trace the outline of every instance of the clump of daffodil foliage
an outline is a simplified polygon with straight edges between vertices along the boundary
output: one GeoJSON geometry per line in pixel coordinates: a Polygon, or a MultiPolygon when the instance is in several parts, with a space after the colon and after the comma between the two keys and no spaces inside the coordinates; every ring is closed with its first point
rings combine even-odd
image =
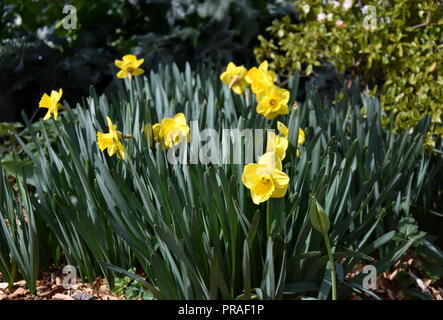
{"type": "MultiPolygon", "coordinates": [[[[58,261],[62,251],[70,264],[78,268],[81,278],[90,281],[104,275],[110,287],[131,297],[129,282],[115,277],[118,272],[136,281],[145,299],[292,299],[296,298],[341,299],[353,293],[378,298],[372,291],[362,291],[362,275],[344,278],[367,261],[380,273],[390,269],[410,249],[430,248],[429,259],[442,265],[441,254],[417,223],[432,210],[419,209],[418,203],[423,187],[436,183],[428,176],[438,176],[442,167],[432,165],[423,145],[431,120],[427,116],[410,132],[397,133],[381,128],[382,114],[378,100],[361,92],[357,86],[342,91],[343,99],[336,101],[334,107],[308,83],[306,101],[297,105],[296,100],[300,75],[291,76],[284,84],[266,60],[248,69],[230,62],[219,76],[212,68],[192,72],[188,64],[182,73],[176,65],[159,66],[159,71],[145,74],[142,59],[127,54],[120,60],[115,60],[118,94],[111,99],[104,95],[99,97],[93,89],[84,104],[72,109],[67,101],[62,101],[63,89],[43,94],[38,107],[49,110],[37,129],[24,117],[30,136],[28,143],[17,136],[17,141],[29,157],[28,161],[0,163],[0,271],[11,289],[18,277],[25,279],[31,293],[36,294],[38,271],[58,261]],[[228,138],[227,148],[207,147],[209,137],[214,146],[225,144],[219,133],[232,129],[246,135],[254,129],[254,135],[266,133],[266,140],[228,138]],[[9,174],[14,175],[18,192],[9,183],[9,174]],[[143,277],[134,273],[138,265],[143,271],[143,277]],[[50,132],[57,132],[56,139],[50,139],[50,132]],[[27,185],[33,186],[35,191],[30,195],[27,185]],[[205,138],[205,129],[210,129],[211,135],[205,138]],[[413,207],[417,217],[410,215],[413,207]],[[377,260],[371,257],[377,251],[377,260]]],[[[437,201],[426,199],[424,207],[437,201]]]]}
{"type": "MultiPolygon", "coordinates": [[[[431,130],[426,143],[433,148],[437,139],[443,136],[443,89],[443,48],[443,1],[423,0],[360,1],[344,0],[336,1],[303,0],[295,2],[295,8],[300,14],[300,22],[293,21],[287,16],[274,22],[268,29],[270,37],[259,36],[260,44],[254,51],[259,61],[267,59],[273,69],[283,73],[290,73],[297,68],[309,76],[314,70],[314,66],[320,66],[326,63],[332,65],[338,74],[345,73],[353,78],[357,76],[361,79],[364,86],[368,86],[373,94],[379,94],[383,109],[393,116],[397,131],[408,130],[413,126],[426,114],[432,114],[431,130]]],[[[391,118],[385,117],[385,125],[391,118]]]]}
{"type": "MultiPolygon", "coordinates": [[[[272,134],[268,134],[268,141],[266,149],[267,153],[260,158],[257,164],[249,164],[243,168],[242,183],[250,190],[251,198],[256,205],[267,201],[271,198],[280,198],[285,197],[290,179],[282,170],[282,166],[281,161],[285,158],[288,145],[288,127],[278,120],[277,125],[279,132],[279,136],[272,134]]],[[[270,120],[274,120],[276,117],[289,114],[289,110],[288,103],[290,99],[290,92],[286,89],[280,88],[276,86],[277,76],[274,72],[268,69],[268,62],[264,61],[257,67],[253,67],[248,70],[242,66],[236,66],[232,61],[227,65],[226,69],[220,76],[220,80],[226,84],[237,94],[247,94],[245,91],[250,89],[256,96],[257,103],[256,112],[261,115],[270,120]]],[[[298,144],[303,144],[305,139],[305,134],[303,129],[299,128],[298,144]]]]}

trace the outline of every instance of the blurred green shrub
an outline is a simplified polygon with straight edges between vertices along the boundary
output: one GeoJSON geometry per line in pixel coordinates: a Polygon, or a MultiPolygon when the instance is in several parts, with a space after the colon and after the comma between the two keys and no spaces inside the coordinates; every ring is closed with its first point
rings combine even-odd
{"type": "MultiPolygon", "coordinates": [[[[428,136],[427,142],[431,147],[435,147],[436,137],[443,137],[443,102],[443,49],[443,2],[438,0],[344,1],[330,1],[326,4],[320,0],[301,0],[296,2],[296,7],[300,13],[300,24],[287,17],[274,21],[268,29],[270,38],[259,37],[261,44],[254,50],[259,61],[267,59],[271,61],[271,66],[283,72],[289,73],[295,69],[302,70],[308,75],[314,72],[314,67],[328,64],[339,75],[345,73],[348,79],[357,76],[363,79],[362,85],[370,87],[372,92],[379,94],[384,110],[395,114],[396,129],[408,130],[413,126],[426,114],[432,114],[431,132],[428,136]],[[376,25],[370,25],[371,9],[366,5],[372,5],[376,10],[376,25]],[[344,6],[345,2],[354,4],[349,9],[344,6]]],[[[385,123],[390,119],[386,116],[385,123]]]]}

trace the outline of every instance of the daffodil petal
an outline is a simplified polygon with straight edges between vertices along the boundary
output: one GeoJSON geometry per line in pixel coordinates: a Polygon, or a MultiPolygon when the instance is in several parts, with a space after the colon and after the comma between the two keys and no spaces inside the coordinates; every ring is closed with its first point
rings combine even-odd
{"type": "Polygon", "coordinates": [[[123,58],[123,61],[126,63],[131,63],[136,61],[137,59],[135,55],[129,54],[127,56],[126,54],[123,58]]]}
{"type": "Polygon", "coordinates": [[[256,193],[252,190],[249,192],[251,193],[251,197],[254,203],[257,205],[270,199],[271,195],[269,194],[263,195],[256,193]]]}
{"type": "Polygon", "coordinates": [[[153,135],[155,139],[159,139],[160,137],[161,124],[159,123],[157,123],[152,126],[153,135]]]}
{"type": "Polygon", "coordinates": [[[265,71],[265,73],[268,69],[268,63],[266,59],[265,61],[264,61],[260,64],[258,69],[262,71],[265,71]]]}
{"type": "Polygon", "coordinates": [[[125,64],[125,62],[121,60],[117,60],[117,58],[114,62],[116,66],[120,69],[124,69],[123,68],[125,64]]]}
{"type": "Polygon", "coordinates": [[[113,135],[114,134],[97,132],[97,143],[100,150],[103,151],[107,148],[111,147],[113,144],[113,135]]]}
{"type": "Polygon", "coordinates": [[[277,121],[277,128],[280,134],[284,137],[288,137],[288,130],[287,126],[282,123],[283,122],[277,121]]]}
{"type": "Polygon", "coordinates": [[[125,156],[125,152],[123,144],[120,142],[118,142],[116,146],[117,150],[117,154],[120,159],[124,160],[125,156]]]}
{"type": "Polygon", "coordinates": [[[298,144],[301,145],[305,143],[306,137],[305,132],[300,128],[299,127],[298,140],[298,144]]]}
{"type": "Polygon", "coordinates": [[[50,97],[45,93],[42,97],[39,103],[39,108],[47,108],[49,109],[52,105],[52,101],[50,97]]]}
{"type": "Polygon", "coordinates": [[[131,73],[133,76],[137,76],[143,74],[144,74],[144,70],[140,68],[138,68],[134,69],[131,73]]]}
{"type": "Polygon", "coordinates": [[[271,171],[275,169],[282,170],[282,166],[281,159],[273,152],[268,152],[266,153],[260,157],[258,163],[266,165],[266,168],[271,171]]]}
{"type": "Polygon", "coordinates": [[[49,109],[48,111],[43,119],[43,120],[47,120],[51,118],[51,113],[49,109]]]}
{"type": "Polygon", "coordinates": [[[137,60],[133,62],[132,67],[137,69],[138,68],[144,63],[144,58],[137,60]]]}
{"type": "Polygon", "coordinates": [[[289,178],[285,173],[277,169],[273,171],[272,176],[273,181],[275,186],[275,188],[272,195],[270,196],[273,198],[280,198],[285,196],[287,191],[290,179],[289,178]]]}
{"type": "Polygon", "coordinates": [[[129,76],[129,72],[128,71],[123,69],[124,70],[120,70],[117,74],[117,77],[122,79],[127,77],[129,76]]]}
{"type": "Polygon", "coordinates": [[[266,166],[261,164],[257,164],[253,163],[255,164],[247,164],[244,168],[242,176],[242,181],[245,186],[249,189],[253,188],[258,177],[258,176],[263,174],[267,172],[266,166]]]}
{"type": "Polygon", "coordinates": [[[61,88],[58,92],[54,90],[51,91],[51,98],[54,104],[57,105],[57,104],[60,100],[62,96],[63,92],[61,88]]]}
{"type": "Polygon", "coordinates": [[[176,114],[173,118],[174,122],[176,123],[173,123],[177,126],[187,125],[186,124],[186,118],[184,114],[183,113],[180,113],[176,114]]]}

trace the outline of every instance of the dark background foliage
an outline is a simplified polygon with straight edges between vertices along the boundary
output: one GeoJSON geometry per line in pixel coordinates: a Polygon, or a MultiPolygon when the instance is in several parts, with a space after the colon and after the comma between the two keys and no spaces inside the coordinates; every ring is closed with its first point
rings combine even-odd
{"type": "Polygon", "coordinates": [[[286,1],[278,0],[267,1],[261,0],[123,0],[114,1],[98,0],[93,1],[87,0],[60,1],[46,0],[31,1],[25,0],[2,0],[0,11],[0,121],[20,121],[20,113],[23,109],[32,117],[42,93],[53,89],[64,88],[64,97],[72,106],[88,95],[91,84],[101,93],[109,87],[114,77],[113,60],[131,52],[145,58],[144,70],[156,69],[159,63],[175,62],[182,68],[187,60],[194,66],[205,62],[224,63],[231,61],[247,64],[256,63],[252,50],[257,43],[257,37],[277,17],[291,13],[290,6],[286,1]],[[78,28],[74,30],[64,30],[62,20],[68,15],[63,13],[64,4],[72,4],[77,8],[78,28]]]}

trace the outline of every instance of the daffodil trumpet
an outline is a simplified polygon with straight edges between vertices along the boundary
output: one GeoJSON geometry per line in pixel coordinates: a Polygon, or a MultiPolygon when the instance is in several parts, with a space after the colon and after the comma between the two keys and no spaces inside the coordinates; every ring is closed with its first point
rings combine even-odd
{"type": "Polygon", "coordinates": [[[61,88],[58,92],[54,90],[52,90],[50,96],[48,94],[44,93],[39,103],[39,108],[44,108],[48,109],[47,113],[43,119],[46,120],[50,119],[52,116],[56,121],[58,117],[58,112],[66,109],[63,105],[59,103],[63,94],[63,90],[61,88]]]}
{"type": "MultiPolygon", "coordinates": [[[[124,160],[126,154],[122,141],[124,134],[118,131],[116,125],[112,123],[111,119],[107,116],[107,121],[109,129],[108,133],[97,132],[97,142],[98,148],[102,151],[107,149],[109,157],[116,154],[118,158],[124,160]]],[[[133,137],[133,136],[125,134],[125,136],[129,137],[133,137]]]]}

